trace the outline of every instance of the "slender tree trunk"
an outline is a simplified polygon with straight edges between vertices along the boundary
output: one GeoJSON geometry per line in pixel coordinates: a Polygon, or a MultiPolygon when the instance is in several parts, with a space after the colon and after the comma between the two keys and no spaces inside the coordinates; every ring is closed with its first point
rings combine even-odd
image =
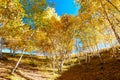
{"type": "Polygon", "coordinates": [[[89,52],[86,54],[86,63],[90,63],[90,58],[91,52],[90,45],[90,41],[87,37],[87,39],[88,43],[87,41],[88,47],[89,52]]]}
{"type": "Polygon", "coordinates": [[[11,47],[10,52],[11,56],[15,56],[15,53],[18,47],[17,45],[15,48],[16,49],[11,50],[13,49],[11,47]]]}
{"type": "Polygon", "coordinates": [[[114,44],[110,41],[110,45],[112,46],[112,53],[111,54],[113,58],[116,58],[116,52],[114,44]]]}
{"type": "Polygon", "coordinates": [[[101,55],[99,52],[98,47],[98,45],[96,45],[97,51],[97,53],[99,57],[101,64],[103,61],[101,55]]]}
{"type": "Polygon", "coordinates": [[[90,58],[92,51],[91,53],[90,45],[89,47],[88,50],[89,48],[89,53],[87,55],[87,59],[88,61],[86,62],[90,63],[90,58]]]}
{"type": "MultiPolygon", "coordinates": [[[[116,19],[120,24],[120,20],[116,18],[116,19]]],[[[118,26],[119,27],[120,29],[120,26],[118,26]]]]}
{"type": "Polygon", "coordinates": [[[92,51],[93,51],[91,55],[93,55],[90,57],[94,57],[93,56],[95,52],[95,50],[92,46],[92,51]]]}
{"type": "Polygon", "coordinates": [[[53,74],[55,74],[55,70],[56,66],[55,66],[57,62],[58,65],[58,60],[56,59],[58,59],[56,54],[52,56],[52,60],[53,58],[52,63],[53,74]]]}
{"type": "Polygon", "coordinates": [[[15,56],[16,49],[15,51],[14,49],[12,55],[15,56]]]}
{"type": "Polygon", "coordinates": [[[36,66],[34,62],[33,55],[31,51],[30,53],[30,61],[31,59],[30,63],[31,63],[33,67],[36,66]]]}
{"type": "Polygon", "coordinates": [[[101,63],[103,62],[101,55],[99,52],[99,48],[97,44],[96,38],[95,37],[95,41],[97,52],[97,54],[99,58],[101,63]]]}
{"type": "Polygon", "coordinates": [[[109,0],[105,0],[109,3],[120,13],[120,10],[109,0]]]}
{"type": "MultiPolygon", "coordinates": [[[[24,48],[18,61],[15,66],[11,72],[11,74],[13,74],[18,66],[24,54],[24,51],[27,49],[25,48],[24,48]]],[[[34,31],[33,31],[28,39],[28,40],[32,40],[31,39],[34,34],[34,31]]]]}
{"type": "Polygon", "coordinates": [[[18,61],[15,66],[11,72],[11,74],[13,74],[18,66],[24,54],[25,48],[22,52],[20,57],[18,61]]]}
{"type": "Polygon", "coordinates": [[[80,53],[78,53],[77,58],[79,66],[81,64],[80,57],[80,53]]]}
{"type": "Polygon", "coordinates": [[[77,41],[77,38],[76,41],[76,50],[78,55],[77,56],[78,64],[81,64],[80,60],[79,51],[78,53],[79,49],[78,51],[79,47],[79,45],[77,41]]]}
{"type": "Polygon", "coordinates": [[[71,55],[69,54],[68,54],[68,61],[69,63],[71,59],[71,55]]]}
{"type": "Polygon", "coordinates": [[[16,45],[15,50],[14,49],[12,54],[13,54],[14,57],[15,55],[15,54],[18,48],[18,45],[17,47],[16,45]]]}
{"type": "Polygon", "coordinates": [[[85,63],[88,63],[88,53],[85,53],[85,63]]]}
{"type": "Polygon", "coordinates": [[[78,64],[80,65],[81,64],[80,57],[79,55],[78,60],[78,64]]]}
{"type": "Polygon", "coordinates": [[[101,5],[104,11],[106,18],[111,26],[112,29],[115,35],[116,39],[117,39],[119,44],[120,44],[120,38],[115,29],[115,26],[114,25],[110,20],[108,16],[108,14],[105,9],[104,4],[103,6],[102,0],[100,0],[101,5]]]}
{"type": "MultiPolygon", "coordinates": [[[[102,60],[101,54],[99,53],[99,47],[98,46],[97,40],[96,37],[95,37],[94,41],[95,39],[96,49],[97,49],[97,54],[99,58],[101,63],[104,61],[102,60]]],[[[94,31],[95,33],[97,33],[94,31]]],[[[95,35],[96,36],[96,35],[95,35]]]]}
{"type": "Polygon", "coordinates": [[[11,47],[10,49],[10,53],[12,56],[13,51],[11,47]]]}
{"type": "Polygon", "coordinates": [[[111,25],[111,27],[117,39],[119,44],[120,44],[120,38],[118,34],[117,34],[113,25],[111,25]]]}
{"type": "Polygon", "coordinates": [[[106,48],[107,48],[107,44],[103,42],[103,44],[105,47],[106,48]]]}
{"type": "Polygon", "coordinates": [[[63,66],[64,62],[65,56],[63,56],[61,62],[59,64],[58,68],[58,72],[61,73],[62,71],[63,66]]]}
{"type": "Polygon", "coordinates": [[[2,38],[0,38],[0,58],[2,58],[2,38]]]}

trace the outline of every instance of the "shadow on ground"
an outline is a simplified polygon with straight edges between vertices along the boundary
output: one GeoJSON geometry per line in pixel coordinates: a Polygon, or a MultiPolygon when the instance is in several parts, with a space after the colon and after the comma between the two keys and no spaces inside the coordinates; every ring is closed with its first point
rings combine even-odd
{"type": "Polygon", "coordinates": [[[118,60],[110,58],[106,58],[104,61],[104,63],[100,63],[98,60],[100,59],[96,58],[93,58],[91,62],[92,63],[87,63],[87,64],[83,62],[82,61],[82,65],[76,65],[68,69],[68,71],[63,72],[61,76],[57,79],[55,80],[120,80],[120,60],[118,60]]]}

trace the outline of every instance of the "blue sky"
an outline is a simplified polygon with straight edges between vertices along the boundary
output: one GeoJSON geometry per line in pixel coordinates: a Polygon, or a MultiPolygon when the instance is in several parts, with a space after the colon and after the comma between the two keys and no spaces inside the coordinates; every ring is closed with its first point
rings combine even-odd
{"type": "Polygon", "coordinates": [[[55,3],[55,7],[54,5],[56,13],[60,16],[63,14],[68,14],[77,15],[77,13],[80,7],[79,6],[75,6],[74,0],[48,0],[46,1],[51,1],[55,3]]]}

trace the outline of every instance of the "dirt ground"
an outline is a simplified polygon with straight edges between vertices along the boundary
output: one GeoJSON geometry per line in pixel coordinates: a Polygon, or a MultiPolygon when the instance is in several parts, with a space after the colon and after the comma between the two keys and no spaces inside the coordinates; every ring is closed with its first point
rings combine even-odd
{"type": "Polygon", "coordinates": [[[56,80],[120,80],[120,59],[114,59],[109,57],[105,57],[104,60],[104,62],[102,63],[100,63],[99,58],[95,57],[94,57],[91,62],[92,63],[88,63],[82,62],[82,65],[76,65],[72,67],[69,68],[68,71],[63,72],[61,76],[62,77],[60,77],[56,80]]]}
{"type": "Polygon", "coordinates": [[[34,65],[32,64],[31,66],[30,61],[31,61],[29,57],[25,56],[24,55],[23,59],[17,69],[15,73],[11,75],[10,73],[17,61],[19,57],[20,56],[12,57],[8,55],[4,55],[3,59],[1,60],[0,61],[0,80],[120,80],[120,59],[114,59],[108,56],[102,56],[103,62],[102,64],[97,56],[92,58],[90,63],[84,63],[86,62],[82,60],[81,63],[81,65],[77,65],[77,62],[73,65],[70,67],[66,68],[66,69],[62,74],[58,74],[58,73],[53,74],[52,70],[47,67],[46,65],[48,61],[47,61],[44,59],[37,57],[34,58],[34,65]]]}

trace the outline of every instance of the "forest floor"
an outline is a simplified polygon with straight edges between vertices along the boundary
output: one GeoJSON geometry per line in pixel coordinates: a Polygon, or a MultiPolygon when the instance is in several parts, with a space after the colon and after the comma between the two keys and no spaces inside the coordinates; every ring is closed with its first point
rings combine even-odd
{"type": "Polygon", "coordinates": [[[98,57],[93,57],[90,63],[85,63],[85,61],[82,61],[82,65],[76,65],[71,67],[66,71],[62,73],[61,77],[60,77],[56,80],[120,80],[120,57],[116,59],[114,59],[111,57],[107,55],[103,54],[102,59],[103,57],[103,63],[101,63],[98,57]]]}
{"type": "Polygon", "coordinates": [[[51,61],[46,59],[42,57],[33,56],[31,61],[31,57],[27,55],[24,55],[22,60],[14,74],[10,74],[11,70],[12,70],[16,63],[19,58],[20,55],[17,54],[15,57],[10,56],[12,55],[7,54],[3,54],[3,58],[0,61],[0,80],[120,80],[120,59],[114,59],[110,57],[107,55],[103,54],[102,58],[104,59],[103,63],[100,63],[99,59],[98,57],[94,57],[92,58],[90,63],[84,63],[86,62],[82,60],[81,63],[83,64],[79,65],[74,65],[78,63],[73,63],[77,60],[74,59],[70,65],[65,65],[63,69],[64,69],[63,73],[58,75],[57,70],[56,68],[54,74],[53,71],[51,67],[51,61]],[[72,63],[72,67],[71,65],[72,63]]]}
{"type": "Polygon", "coordinates": [[[14,55],[14,57],[9,54],[3,53],[3,57],[4,58],[0,59],[0,80],[53,80],[60,75],[57,73],[57,69],[53,69],[55,70],[54,74],[52,69],[51,67],[51,63],[48,59],[47,61],[44,57],[33,56],[31,61],[31,57],[28,55],[24,55],[17,69],[14,74],[10,74],[11,72],[11,71],[17,62],[20,56],[18,53],[15,57],[14,55]]]}

